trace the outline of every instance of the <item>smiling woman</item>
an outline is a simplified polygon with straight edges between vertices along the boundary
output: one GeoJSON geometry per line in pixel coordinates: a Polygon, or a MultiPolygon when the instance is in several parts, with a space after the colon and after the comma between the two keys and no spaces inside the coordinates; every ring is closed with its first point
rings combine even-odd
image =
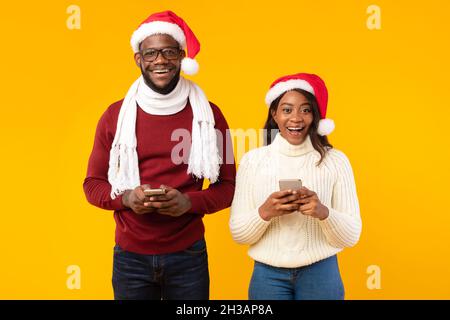
{"type": "Polygon", "coordinates": [[[273,134],[276,130],[280,130],[280,135],[293,145],[298,145],[305,141],[308,135],[313,146],[319,153],[322,161],[327,148],[333,148],[329,142],[327,136],[322,136],[317,133],[321,119],[317,100],[312,93],[300,88],[296,88],[282,94],[270,103],[270,107],[268,112],[268,116],[264,127],[266,134],[265,144],[267,145],[271,143],[275,137],[273,134]]]}
{"type": "Polygon", "coordinates": [[[265,127],[267,136],[266,146],[250,151],[242,158],[237,176],[235,194],[231,208],[230,225],[231,232],[236,242],[250,245],[249,254],[255,261],[249,289],[249,299],[267,300],[344,299],[344,289],[335,255],[344,248],[353,246],[358,242],[361,231],[361,222],[355,184],[350,163],[343,153],[332,148],[326,136],[333,128],[331,120],[325,118],[328,96],[325,84],[317,75],[302,73],[281,78],[273,83],[266,97],[266,102],[270,107],[265,127]],[[279,190],[280,179],[300,179],[304,186],[297,190],[279,190]],[[271,136],[275,128],[279,131],[273,140],[271,136]]]}
{"type": "Polygon", "coordinates": [[[280,134],[292,144],[297,145],[302,143],[305,139],[313,120],[312,110],[310,101],[305,96],[305,94],[298,89],[287,92],[280,98],[278,103],[273,103],[276,107],[270,109],[270,115],[280,130],[280,134]]]}

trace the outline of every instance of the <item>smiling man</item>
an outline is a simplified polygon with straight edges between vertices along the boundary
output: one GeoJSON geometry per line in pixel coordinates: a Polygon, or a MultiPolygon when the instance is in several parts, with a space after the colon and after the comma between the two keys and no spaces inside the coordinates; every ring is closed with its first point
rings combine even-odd
{"type": "Polygon", "coordinates": [[[113,269],[114,299],[209,299],[209,279],[208,262],[204,232],[203,216],[229,207],[233,198],[235,183],[235,164],[221,164],[232,149],[218,150],[216,131],[226,137],[228,125],[219,108],[208,101],[204,93],[195,83],[179,75],[181,70],[187,74],[194,74],[199,69],[195,57],[201,47],[198,40],[184,21],[172,12],[167,11],[150,15],[132,35],[131,41],[135,61],[142,75],[133,83],[124,99],[112,104],[106,111],[99,121],[84,183],[84,191],[89,202],[101,208],[114,211],[116,226],[113,269]],[[193,136],[187,164],[175,164],[172,158],[172,149],[179,143],[172,138],[173,132],[180,129],[188,130],[193,136]],[[152,195],[147,189],[161,188],[163,194],[152,195]],[[208,179],[211,183],[207,189],[202,189],[203,179],[208,179]]]}
{"type": "Polygon", "coordinates": [[[166,94],[173,91],[179,80],[180,76],[180,56],[184,58],[185,53],[173,37],[165,34],[155,34],[145,39],[139,46],[140,50],[135,55],[135,59],[136,63],[141,70],[141,72],[146,84],[154,91],[162,94],[166,94]],[[159,63],[155,60],[163,60],[167,60],[167,63],[159,63]]]}

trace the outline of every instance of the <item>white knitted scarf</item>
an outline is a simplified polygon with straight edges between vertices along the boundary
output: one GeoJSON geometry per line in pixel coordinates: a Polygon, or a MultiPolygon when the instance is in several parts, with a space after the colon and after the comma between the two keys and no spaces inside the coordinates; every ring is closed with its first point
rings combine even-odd
{"type": "Polygon", "coordinates": [[[135,129],[137,109],[137,103],[147,113],[157,115],[167,115],[174,114],[184,109],[189,99],[193,111],[192,134],[192,139],[187,172],[200,179],[207,178],[212,183],[217,182],[220,166],[222,162],[218,152],[214,118],[212,110],[204,93],[195,83],[182,77],[173,91],[165,95],[156,92],[146,85],[141,75],[129,89],[121,106],[115,135],[110,152],[108,179],[112,187],[110,198],[114,199],[126,190],[135,188],[140,185],[140,180],[137,151],[136,150],[137,142],[135,129]]]}

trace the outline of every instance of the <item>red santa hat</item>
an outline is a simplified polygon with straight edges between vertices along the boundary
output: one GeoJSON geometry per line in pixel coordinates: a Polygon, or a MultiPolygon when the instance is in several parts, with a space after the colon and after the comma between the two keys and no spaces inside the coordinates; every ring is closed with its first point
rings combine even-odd
{"type": "Polygon", "coordinates": [[[195,58],[200,50],[200,43],[184,20],[171,11],[165,11],[163,12],[155,13],[151,15],[141,23],[137,30],[133,34],[131,38],[131,44],[132,48],[135,53],[139,51],[139,46],[142,41],[149,36],[156,34],[166,34],[172,36],[180,45],[182,49],[187,51],[187,55],[182,61],[181,68],[185,74],[192,75],[198,73],[199,66],[195,58]]]}
{"type": "Polygon", "coordinates": [[[327,105],[328,99],[328,92],[324,81],[318,76],[314,74],[298,73],[299,74],[290,75],[282,77],[274,81],[266,95],[265,100],[266,104],[270,107],[271,103],[280,96],[286,92],[295,89],[302,89],[314,95],[317,101],[321,119],[318,126],[318,134],[324,136],[329,134],[334,130],[335,126],[334,121],[326,118],[327,105]]]}

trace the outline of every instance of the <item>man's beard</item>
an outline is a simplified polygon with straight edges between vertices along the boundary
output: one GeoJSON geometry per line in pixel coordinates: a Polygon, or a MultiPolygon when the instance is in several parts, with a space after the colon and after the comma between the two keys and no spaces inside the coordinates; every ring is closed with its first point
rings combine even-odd
{"type": "Polygon", "coordinates": [[[179,69],[176,75],[164,88],[160,88],[155,85],[142,67],[143,66],[140,66],[141,72],[142,75],[146,84],[154,91],[160,94],[167,94],[171,92],[176,86],[177,85],[180,78],[180,71],[179,69]]]}

